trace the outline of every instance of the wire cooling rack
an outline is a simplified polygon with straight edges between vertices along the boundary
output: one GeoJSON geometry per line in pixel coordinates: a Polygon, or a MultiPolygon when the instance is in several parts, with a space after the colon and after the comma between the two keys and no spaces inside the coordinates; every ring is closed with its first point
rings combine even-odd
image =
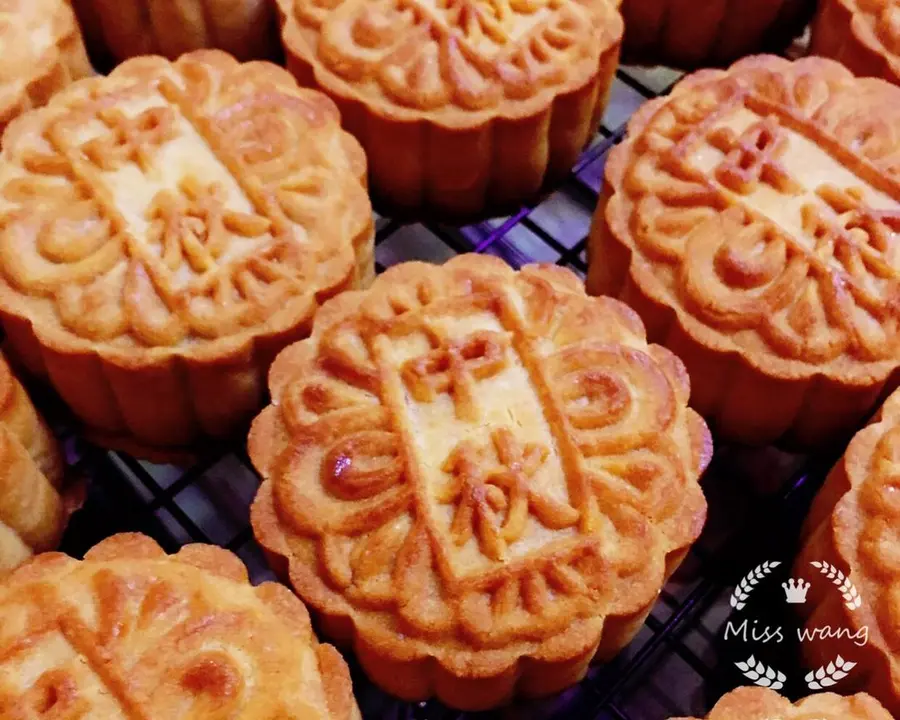
{"type": "MultiPolygon", "coordinates": [[[[580,685],[552,699],[517,704],[493,713],[468,714],[451,711],[434,702],[408,705],[384,695],[366,680],[349,654],[357,697],[367,720],[461,720],[465,718],[544,720],[563,718],[653,720],[685,715],[704,715],[719,696],[742,680],[720,642],[729,609],[728,596],[735,581],[764,557],[790,559],[798,528],[811,495],[833,458],[798,457],[771,450],[754,451],[720,446],[702,483],[710,504],[708,527],[680,570],[666,586],[640,634],[613,663],[593,669],[580,685]]],[[[118,531],[141,531],[153,537],[170,552],[189,542],[211,542],[236,552],[248,566],[253,582],[274,579],[249,529],[249,507],[259,483],[242,446],[210,453],[190,468],[156,465],[90,446],[72,433],[70,418],[56,400],[39,394],[37,399],[65,444],[70,465],[91,479],[85,506],[73,517],[61,549],[77,557],[101,539],[118,531]]],[[[409,259],[442,262],[456,254],[471,251],[499,256],[516,268],[532,260],[560,264],[583,276],[586,270],[585,245],[608,150],[623,137],[626,120],[645,101],[667,91],[679,76],[674,71],[624,68],[618,72],[603,126],[561,189],[535,207],[524,208],[515,215],[461,228],[435,224],[404,225],[381,217],[376,222],[376,259],[379,270],[409,259]]]]}

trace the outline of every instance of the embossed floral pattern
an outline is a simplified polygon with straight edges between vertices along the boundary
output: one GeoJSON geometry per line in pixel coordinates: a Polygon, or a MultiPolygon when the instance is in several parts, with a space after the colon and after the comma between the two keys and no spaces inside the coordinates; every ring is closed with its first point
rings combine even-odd
{"type": "Polygon", "coordinates": [[[0,180],[2,204],[0,270],[9,285],[6,304],[54,302],[56,321],[74,336],[126,346],[176,346],[188,339],[214,339],[252,331],[279,307],[304,311],[315,294],[357,272],[356,243],[370,222],[359,177],[361,170],[340,153],[327,153],[339,131],[335,110],[322,96],[298,90],[289,75],[273,67],[255,66],[255,75],[225,56],[212,53],[203,58],[187,56],[176,64],[138,60],[60,100],[21,131],[21,142],[6,150],[0,180]],[[327,227],[321,217],[341,217],[341,224],[327,227]],[[125,102],[137,104],[137,111],[124,110],[125,102]]]}
{"type": "Polygon", "coordinates": [[[900,225],[900,190],[897,159],[900,142],[895,127],[880,119],[876,89],[834,70],[818,73],[799,63],[784,66],[780,75],[737,66],[726,74],[688,81],[671,101],[662,101],[645,113],[646,123],[632,134],[615,205],[628,215],[631,243],[661,283],[684,304],[684,311],[740,347],[817,365],[843,358],[856,364],[894,359],[900,351],[900,316],[896,300],[900,287],[900,247],[895,239],[900,225]],[[808,170],[803,157],[824,157],[825,147],[833,147],[834,179],[808,170]],[[881,171],[872,175],[865,163],[871,163],[881,171]]]}
{"type": "Polygon", "coordinates": [[[374,272],[374,226],[366,185],[366,160],[362,148],[341,126],[338,108],[323,94],[300,86],[284,68],[261,62],[241,64],[221,51],[205,50],[182,55],[175,63],[156,56],[130,59],[105,77],[93,77],[55,96],[48,106],[19,119],[9,130],[0,158],[0,318],[12,349],[32,373],[47,378],[99,443],[160,459],[184,461],[182,451],[204,439],[234,436],[261,406],[268,365],[280,349],[308,333],[318,305],[339,292],[367,285],[374,272]]]}
{"type": "Polygon", "coordinates": [[[481,110],[497,106],[504,99],[523,100],[546,88],[562,84],[569,78],[568,66],[597,53],[595,29],[609,13],[603,2],[574,2],[570,0],[439,0],[430,3],[419,0],[346,0],[324,3],[311,0],[293,0],[293,16],[301,26],[313,28],[321,35],[317,48],[318,58],[331,72],[355,83],[369,78],[387,98],[400,105],[428,111],[450,105],[470,110],[481,110]]]}
{"type": "Polygon", "coordinates": [[[263,543],[288,557],[298,590],[339,599],[319,609],[327,614],[348,615],[364,629],[372,612],[392,614],[411,635],[448,663],[434,632],[461,633],[467,648],[501,648],[523,642],[550,640],[572,623],[617,613],[616,583],[626,578],[643,589],[634,602],[645,604],[658,587],[668,555],[694,538],[705,505],[695,479],[708,460],[708,435],[700,419],[685,407],[689,387],[677,360],[662,348],[646,346],[640,324],[622,304],[586,297],[572,274],[547,268],[529,268],[517,274],[498,261],[463,256],[440,268],[411,263],[388,272],[369,292],[326,306],[310,340],[287,349],[273,367],[273,396],[278,400],[255,423],[250,442],[251,457],[268,479],[254,507],[254,526],[263,543]],[[319,571],[299,559],[309,553],[319,559],[319,571]]]}
{"type": "Polygon", "coordinates": [[[81,563],[59,554],[45,554],[25,565],[0,586],[0,716],[33,720],[73,720],[90,717],[219,717],[351,720],[359,719],[346,666],[334,649],[315,641],[304,606],[284,588],[271,582],[252,588],[242,563],[231,553],[211,546],[191,545],[170,558],[148,537],[120,534],[101,543],[81,563]]]}

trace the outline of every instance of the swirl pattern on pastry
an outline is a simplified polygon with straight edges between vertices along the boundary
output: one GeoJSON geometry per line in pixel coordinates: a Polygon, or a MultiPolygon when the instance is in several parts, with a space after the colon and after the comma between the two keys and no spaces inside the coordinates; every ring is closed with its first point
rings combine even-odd
{"type": "MultiPolygon", "coordinates": [[[[253,424],[250,455],[266,479],[253,511],[254,528],[263,545],[289,560],[291,578],[299,593],[328,618],[348,618],[357,630],[357,644],[372,645],[384,636],[418,661],[408,669],[415,677],[432,656],[449,672],[470,660],[488,677],[495,654],[506,666],[549,650],[563,662],[614,645],[618,618],[645,611],[672,565],[700,529],[706,506],[696,480],[709,459],[709,436],[700,418],[686,407],[690,387],[682,365],[669,351],[646,343],[640,321],[618,301],[588,298],[572,273],[538,265],[516,273],[492,258],[461,255],[440,268],[411,262],[388,271],[367,293],[345,294],[323,306],[310,338],[281,353],[269,376],[274,404],[253,424]],[[615,590],[621,582],[640,589],[626,598],[615,590]]],[[[449,695],[449,703],[481,705],[488,701],[449,695]]]]}
{"type": "Polygon", "coordinates": [[[208,52],[184,56],[177,64],[149,58],[126,63],[107,78],[88,81],[56,99],[50,107],[21,121],[10,133],[0,169],[2,208],[0,270],[5,281],[0,301],[8,313],[24,306],[35,312],[38,331],[50,324],[79,339],[126,348],[170,347],[259,332],[276,310],[300,322],[317,296],[357,275],[356,249],[370,222],[358,160],[347,156],[335,109],[324,96],[298,89],[288,74],[264,63],[241,66],[222,53],[208,52]],[[321,218],[343,218],[329,227],[321,218]]]}
{"type": "Polygon", "coordinates": [[[319,0],[281,0],[282,11],[290,23],[296,23],[302,37],[315,36],[310,46],[321,67],[371,98],[377,97],[391,104],[427,113],[450,108],[472,111],[492,110],[507,102],[526,101],[547,89],[558,89],[572,82],[573,69],[587,64],[595,69],[603,52],[622,32],[614,4],[601,0],[398,0],[341,0],[332,3],[319,0]]]}
{"type": "Polygon", "coordinates": [[[42,555],[17,570],[0,587],[0,714],[7,718],[158,717],[285,718],[328,720],[356,720],[361,717],[352,695],[348,669],[334,649],[315,640],[305,608],[286,588],[271,582],[252,588],[243,565],[232,553],[211,546],[191,545],[168,557],[151,539],[140,535],[116,535],[92,549],[81,563],[55,552],[42,555]]]}
{"type": "Polygon", "coordinates": [[[622,244],[643,267],[631,274],[645,293],[674,308],[691,333],[710,346],[739,351],[760,368],[802,366],[804,373],[823,372],[841,378],[866,368],[882,376],[895,366],[900,350],[900,181],[900,92],[877,80],[857,80],[836,64],[814,59],[793,63],[773,58],[758,58],[740,62],[727,72],[701,72],[679,85],[672,97],[651,103],[631,125],[628,142],[617,151],[608,175],[612,198],[595,230],[622,244]]]}

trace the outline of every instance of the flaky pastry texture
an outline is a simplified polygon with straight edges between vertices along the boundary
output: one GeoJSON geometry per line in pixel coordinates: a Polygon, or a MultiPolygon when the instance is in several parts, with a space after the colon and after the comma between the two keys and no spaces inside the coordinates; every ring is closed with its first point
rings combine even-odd
{"type": "Polygon", "coordinates": [[[464,710],[497,706],[515,694],[547,695],[580,680],[593,656],[610,658],[636,634],[663,584],[701,531],[707,507],[697,479],[709,461],[712,446],[704,423],[687,406],[689,383],[680,361],[666,349],[647,344],[639,318],[617,300],[587,298],[576,275],[554,266],[528,266],[518,273],[496,258],[471,255],[454,258],[442,267],[412,262],[389,269],[368,292],[347,293],[322,306],[310,339],[291,346],[278,357],[269,376],[272,404],[254,421],[249,440],[249,455],[265,479],[251,512],[255,534],[299,593],[322,617],[324,632],[352,645],[369,676],[391,694],[414,701],[433,696],[464,710]]]}
{"type": "Polygon", "coordinates": [[[208,50],[183,55],[175,64],[158,57],[134,58],[108,76],[81,81],[55,97],[48,106],[21,117],[5,131],[0,162],[0,315],[13,349],[33,373],[48,377],[65,400],[101,439],[128,437],[147,447],[179,447],[201,438],[227,436],[259,409],[268,364],[280,348],[306,335],[319,302],[343,290],[367,285],[373,272],[371,208],[365,190],[366,159],[356,140],[341,130],[337,107],[323,94],[299,87],[287,72],[266,62],[239,63],[223,52],[208,50]]]}
{"type": "Polygon", "coordinates": [[[834,58],[858,75],[879,77],[900,85],[900,3],[896,0],[821,0],[813,25],[810,51],[814,54],[834,58]]]}
{"type": "Polygon", "coordinates": [[[751,444],[785,440],[809,448],[852,433],[889,390],[897,386],[900,349],[900,90],[879,79],[858,79],[833,61],[813,57],[796,62],[760,55],[740,62],[727,71],[700,71],[680,83],[671,96],[647,103],[631,120],[627,140],[612,152],[606,170],[606,184],[589,240],[589,292],[620,297],[640,313],[651,339],[664,344],[681,357],[695,381],[692,404],[722,436],[751,444]]]}
{"type": "Polygon", "coordinates": [[[742,57],[759,52],[781,52],[802,32],[815,9],[815,0],[667,0],[622,0],[622,11],[626,29],[623,50],[623,61],[676,67],[688,70],[727,65],[742,57]]]}
{"type": "Polygon", "coordinates": [[[215,718],[239,720],[358,720],[362,717],[353,697],[348,667],[335,649],[316,640],[304,605],[284,586],[271,582],[251,587],[244,564],[232,553],[209,545],[188,545],[169,557],[151,538],[137,534],[123,534],[107,539],[89,551],[82,562],[58,553],[45,553],[25,564],[0,584],[0,716],[9,720],[30,720],[35,717],[148,718],[215,718]]]}
{"type": "Polygon", "coordinates": [[[900,482],[900,394],[899,390],[889,398],[872,422],[855,436],[844,456],[831,472],[814,505],[806,524],[804,545],[797,561],[797,567],[809,571],[811,562],[830,563],[849,579],[860,601],[826,584],[812,587],[804,610],[808,627],[848,628],[855,637],[865,628],[866,645],[839,645],[829,640],[803,645],[811,665],[817,667],[828,662],[840,653],[858,664],[846,680],[855,689],[864,690],[880,700],[895,716],[900,714],[900,657],[895,650],[900,639],[900,509],[896,495],[900,482]]]}
{"type": "MultiPolygon", "coordinates": [[[[771,690],[759,687],[742,687],[724,696],[704,720],[891,720],[891,716],[874,698],[862,693],[849,697],[845,697],[831,693],[819,693],[801,700],[794,704],[771,690]]],[[[697,718],[674,718],[671,720],[701,720],[697,718]]]]}
{"type": "Polygon", "coordinates": [[[623,25],[614,0],[341,0],[326,3],[315,0],[278,0],[288,66],[302,83],[321,88],[338,103],[347,128],[362,144],[369,160],[372,189],[377,201],[395,214],[463,219],[511,208],[565,176],[598,127],[618,61],[623,25]]]}
{"type": "Polygon", "coordinates": [[[15,377],[5,359],[0,355],[0,576],[12,569],[35,553],[55,549],[61,537],[72,507],[64,487],[64,465],[60,447],[43,420],[38,414],[22,386],[15,377]]]}
{"type": "Polygon", "coordinates": [[[66,0],[4,0],[0,6],[0,46],[3,50],[0,66],[0,132],[17,116],[26,110],[44,105],[53,95],[74,81],[93,74],[74,13],[66,0]]]}

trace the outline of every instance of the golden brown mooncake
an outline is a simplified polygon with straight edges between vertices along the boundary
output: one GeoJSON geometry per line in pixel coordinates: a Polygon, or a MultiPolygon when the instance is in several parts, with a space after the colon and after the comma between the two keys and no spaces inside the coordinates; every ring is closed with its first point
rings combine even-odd
{"type": "Polygon", "coordinates": [[[315,0],[278,0],[288,65],[302,84],[321,88],[338,103],[345,126],[363,144],[369,161],[371,187],[377,206],[394,215],[440,217],[456,221],[510,210],[566,176],[598,127],[617,64],[623,25],[614,0],[337,0],[326,3],[315,0]]]}
{"type": "MultiPolygon", "coordinates": [[[[794,704],[771,690],[759,687],[741,687],[726,695],[721,699],[705,720],[891,720],[891,716],[876,700],[865,694],[844,697],[831,693],[821,693],[810,696],[794,704]]],[[[674,718],[671,720],[700,720],[696,718],[674,718]]]]}
{"type": "Polygon", "coordinates": [[[56,96],[49,106],[20,117],[6,132],[0,163],[0,316],[13,349],[31,371],[47,378],[100,442],[144,453],[149,449],[179,448],[203,438],[228,436],[260,410],[268,365],[281,348],[307,335],[319,302],[343,290],[367,284],[374,273],[372,215],[365,189],[366,159],[356,140],[341,130],[337,108],[322,93],[300,88],[286,71],[264,62],[240,64],[221,51],[197,51],[171,63],[159,57],[137,58],[122,65],[108,77],[85,80],[56,96]]]}
{"type": "Polygon", "coordinates": [[[74,81],[93,74],[73,11],[66,0],[1,0],[0,5],[0,46],[3,50],[0,65],[0,132],[18,115],[31,108],[44,105],[51,96],[74,81]]]}
{"type": "Polygon", "coordinates": [[[880,77],[900,85],[900,3],[896,0],[821,0],[814,22],[810,49],[813,54],[834,58],[858,75],[880,77]]]}
{"type": "Polygon", "coordinates": [[[127,0],[72,0],[92,52],[121,61],[135,56],[157,54],[174,60],[184,53],[205,48],[221,49],[243,61],[272,58],[277,55],[277,17],[271,0],[127,0]]]}
{"type": "Polygon", "coordinates": [[[265,479],[251,511],[253,531],[302,598],[320,615],[323,632],[352,645],[369,678],[393,695],[413,701],[435,696],[463,710],[494,707],[516,694],[548,695],[580,680],[593,657],[610,658],[636,634],[667,577],[681,561],[703,526],[707,506],[697,480],[709,461],[712,444],[704,422],[687,407],[689,380],[676,356],[647,342],[638,316],[617,300],[588,298],[576,275],[555,266],[530,266],[517,273],[496,258],[468,255],[439,266],[411,262],[389,269],[368,292],[348,292],[323,305],[310,337],[279,354],[269,376],[273,402],[252,425],[248,453],[265,479]]]}
{"type": "Polygon", "coordinates": [[[765,51],[782,51],[802,32],[815,7],[815,0],[622,0],[622,11],[626,29],[623,47],[623,59],[627,62],[668,65],[688,70],[729,64],[744,56],[765,51]]]}
{"type": "Polygon", "coordinates": [[[60,448],[46,425],[33,406],[24,389],[12,373],[5,359],[0,355],[0,575],[13,568],[35,553],[55,549],[62,535],[71,508],[63,494],[64,464],[60,448]]]}
{"type": "Polygon", "coordinates": [[[810,562],[827,563],[838,570],[831,582],[838,586],[846,577],[850,585],[836,588],[827,580],[812,584],[804,610],[808,628],[844,628],[856,639],[851,646],[842,637],[803,643],[810,668],[825,665],[839,654],[858,665],[841,684],[841,689],[864,690],[880,700],[895,716],[900,715],[900,655],[896,650],[900,632],[900,513],[897,496],[900,485],[900,394],[899,390],[889,398],[873,421],[856,435],[840,462],[834,467],[816,499],[805,527],[803,548],[797,559],[797,572],[816,573],[810,562]]]}
{"type": "Polygon", "coordinates": [[[188,545],[170,557],[149,537],[128,533],[104,540],[79,561],[55,552],[35,557],[0,584],[0,716],[9,720],[40,718],[239,718],[249,720],[360,720],[347,666],[333,647],[316,642],[306,609],[288,589],[274,582],[251,587],[244,564],[229,551],[206,545],[188,545]]]}
{"type": "Polygon", "coordinates": [[[727,71],[701,71],[680,83],[670,97],[648,103],[631,120],[627,140],[612,152],[606,169],[606,187],[596,212],[589,242],[589,292],[619,297],[640,313],[651,340],[667,346],[683,360],[694,382],[692,404],[723,437],[756,445],[779,440],[808,448],[852,433],[876,406],[880,397],[898,384],[900,340],[900,89],[878,79],[858,79],[835,62],[816,57],[794,62],[766,55],[743,60],[727,71]]]}

